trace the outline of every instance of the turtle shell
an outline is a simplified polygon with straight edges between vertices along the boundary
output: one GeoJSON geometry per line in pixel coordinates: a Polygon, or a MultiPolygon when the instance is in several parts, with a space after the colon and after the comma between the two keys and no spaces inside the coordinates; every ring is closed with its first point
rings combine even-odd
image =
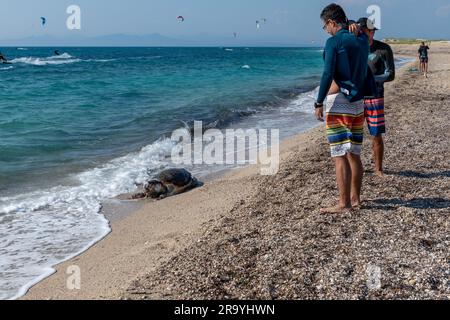
{"type": "Polygon", "coordinates": [[[176,186],[181,187],[191,183],[192,179],[192,175],[187,170],[183,169],[169,169],[163,171],[156,176],[156,179],[160,181],[164,184],[172,184],[176,186]]]}

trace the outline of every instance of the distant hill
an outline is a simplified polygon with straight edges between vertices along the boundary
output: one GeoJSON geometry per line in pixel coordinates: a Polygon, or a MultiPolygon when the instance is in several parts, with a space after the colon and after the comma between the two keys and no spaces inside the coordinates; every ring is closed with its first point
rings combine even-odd
{"type": "Polygon", "coordinates": [[[14,40],[0,40],[0,46],[70,46],[195,46],[197,42],[171,38],[155,33],[156,34],[140,35],[133,35],[117,34],[94,37],[72,36],[65,37],[43,36],[37,36],[14,40]]]}
{"type": "Polygon", "coordinates": [[[422,39],[404,38],[387,38],[382,40],[385,42],[389,44],[419,44],[422,42],[427,42],[425,43],[434,42],[446,42],[449,40],[439,39],[432,40],[426,39],[422,39]]]}
{"type": "Polygon", "coordinates": [[[92,37],[72,35],[58,37],[46,35],[40,36],[36,36],[13,40],[0,40],[0,47],[61,47],[66,46],[81,47],[85,46],[92,47],[160,47],[207,46],[237,46],[288,47],[311,46],[311,43],[303,43],[297,39],[286,39],[261,37],[241,37],[235,38],[231,36],[223,36],[200,34],[187,36],[173,37],[165,36],[154,32],[153,34],[141,35],[116,34],[92,37]]]}

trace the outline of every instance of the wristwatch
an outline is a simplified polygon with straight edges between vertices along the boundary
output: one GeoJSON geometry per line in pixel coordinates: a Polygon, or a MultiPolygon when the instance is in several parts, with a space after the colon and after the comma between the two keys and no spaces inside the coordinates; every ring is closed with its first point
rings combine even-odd
{"type": "Polygon", "coordinates": [[[316,109],[319,108],[323,107],[323,103],[319,103],[315,102],[314,105],[316,109]]]}

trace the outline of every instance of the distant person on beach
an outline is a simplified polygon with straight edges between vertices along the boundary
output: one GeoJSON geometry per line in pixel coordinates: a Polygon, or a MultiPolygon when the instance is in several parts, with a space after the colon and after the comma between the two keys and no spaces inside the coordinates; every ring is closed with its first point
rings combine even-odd
{"type": "Polygon", "coordinates": [[[430,50],[429,46],[426,45],[425,42],[422,42],[420,47],[418,51],[419,55],[420,65],[420,72],[423,73],[426,78],[428,77],[428,50],[430,50]]]}
{"type": "Polygon", "coordinates": [[[322,213],[338,214],[351,211],[353,206],[358,206],[362,203],[360,197],[363,174],[363,168],[360,156],[363,142],[364,110],[364,97],[365,85],[368,68],[369,45],[367,36],[363,33],[357,38],[347,30],[348,20],[343,8],[336,4],[332,4],[323,9],[320,17],[323,22],[323,29],[332,36],[327,40],[324,52],[325,64],[317,100],[315,104],[316,112],[316,118],[320,121],[324,121],[324,102],[327,97],[326,110],[326,119],[327,137],[330,144],[331,153],[336,169],[336,178],[339,191],[339,201],[337,205],[329,208],[320,209],[322,213]]]}
{"type": "Polygon", "coordinates": [[[374,39],[375,34],[377,29],[371,21],[367,18],[360,18],[357,23],[349,25],[349,30],[357,35],[361,32],[365,34],[369,38],[370,50],[369,58],[368,62],[370,69],[374,76],[377,88],[377,92],[375,96],[365,99],[365,114],[370,134],[373,138],[372,142],[372,146],[375,164],[375,174],[380,177],[384,176],[383,164],[384,154],[384,143],[383,136],[386,132],[384,107],[384,83],[395,80],[395,63],[393,51],[389,45],[383,42],[374,39]]]}

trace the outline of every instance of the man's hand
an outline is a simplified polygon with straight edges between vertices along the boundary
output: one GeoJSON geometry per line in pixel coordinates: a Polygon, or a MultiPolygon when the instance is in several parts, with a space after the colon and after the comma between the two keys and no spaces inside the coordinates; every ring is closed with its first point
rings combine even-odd
{"type": "Polygon", "coordinates": [[[360,33],[361,30],[359,25],[355,23],[349,25],[349,32],[353,33],[354,35],[358,37],[360,33]]]}
{"type": "Polygon", "coordinates": [[[315,109],[315,115],[317,120],[323,122],[324,120],[323,111],[323,107],[319,107],[315,109]]]}

